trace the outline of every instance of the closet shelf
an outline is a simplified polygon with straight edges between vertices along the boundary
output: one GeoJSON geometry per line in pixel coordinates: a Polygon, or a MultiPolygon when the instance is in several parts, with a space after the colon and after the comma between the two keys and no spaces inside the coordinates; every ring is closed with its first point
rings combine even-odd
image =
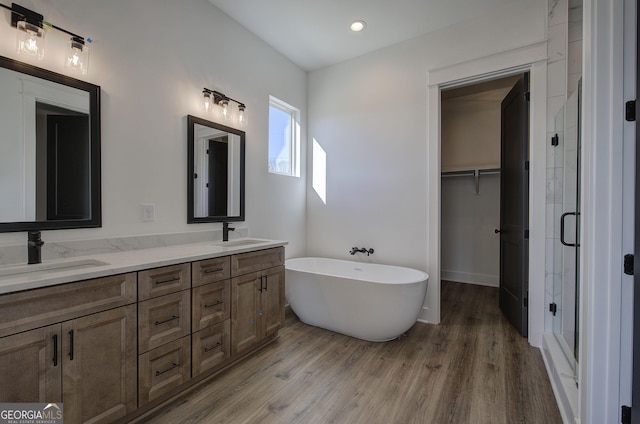
{"type": "Polygon", "coordinates": [[[440,174],[442,178],[457,177],[462,177],[469,176],[474,177],[475,181],[475,194],[479,194],[479,180],[481,175],[485,175],[500,174],[500,168],[489,168],[487,169],[476,169],[464,170],[448,171],[444,171],[440,174]]]}

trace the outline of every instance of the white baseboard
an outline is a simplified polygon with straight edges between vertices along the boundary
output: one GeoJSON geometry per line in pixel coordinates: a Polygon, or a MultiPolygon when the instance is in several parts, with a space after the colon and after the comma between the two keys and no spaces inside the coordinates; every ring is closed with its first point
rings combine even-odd
{"type": "Polygon", "coordinates": [[[471,273],[457,271],[445,270],[441,270],[441,280],[453,281],[458,282],[480,285],[494,287],[499,287],[499,276],[495,275],[491,275],[471,273]]]}

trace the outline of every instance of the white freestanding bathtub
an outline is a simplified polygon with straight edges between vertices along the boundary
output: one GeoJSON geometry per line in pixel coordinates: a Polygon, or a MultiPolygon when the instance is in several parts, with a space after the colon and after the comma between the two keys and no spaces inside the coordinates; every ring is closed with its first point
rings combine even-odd
{"type": "Polygon", "coordinates": [[[302,322],[365,340],[380,342],[395,339],[411,328],[416,321],[423,305],[427,289],[428,275],[422,271],[402,267],[347,261],[341,259],[311,258],[286,259],[286,297],[292,309],[302,322]]]}

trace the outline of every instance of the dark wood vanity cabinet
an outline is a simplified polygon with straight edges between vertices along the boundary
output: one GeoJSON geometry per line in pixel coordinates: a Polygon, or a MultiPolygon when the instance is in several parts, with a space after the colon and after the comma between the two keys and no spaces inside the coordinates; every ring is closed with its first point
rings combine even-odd
{"type": "Polygon", "coordinates": [[[63,402],[66,424],[125,422],[159,405],[199,381],[210,376],[276,337],[284,322],[284,247],[278,247],[83,281],[0,295],[0,402],[63,402]]]}
{"type": "Polygon", "coordinates": [[[4,336],[12,329],[27,330],[0,338],[0,402],[64,402],[64,423],[111,423],[135,411],[137,407],[136,360],[136,308],[135,304],[136,278],[135,273],[121,275],[8,294],[0,296],[0,330],[4,336]]]}

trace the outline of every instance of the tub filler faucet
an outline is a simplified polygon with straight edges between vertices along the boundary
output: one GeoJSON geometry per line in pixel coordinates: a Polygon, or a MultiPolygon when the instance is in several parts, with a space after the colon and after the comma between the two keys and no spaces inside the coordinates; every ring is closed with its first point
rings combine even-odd
{"type": "Polygon", "coordinates": [[[372,248],[367,249],[363,247],[363,248],[352,247],[350,251],[348,252],[352,255],[354,255],[357,253],[366,253],[368,257],[369,256],[374,253],[374,249],[372,248]]]}

